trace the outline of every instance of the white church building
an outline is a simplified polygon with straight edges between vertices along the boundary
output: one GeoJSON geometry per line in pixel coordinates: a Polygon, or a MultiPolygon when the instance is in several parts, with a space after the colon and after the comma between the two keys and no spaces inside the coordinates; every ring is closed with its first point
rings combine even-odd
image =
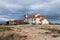
{"type": "Polygon", "coordinates": [[[28,22],[30,24],[49,24],[49,21],[45,18],[46,17],[40,14],[32,14],[30,15],[25,15],[25,19],[24,22],[28,22]]]}

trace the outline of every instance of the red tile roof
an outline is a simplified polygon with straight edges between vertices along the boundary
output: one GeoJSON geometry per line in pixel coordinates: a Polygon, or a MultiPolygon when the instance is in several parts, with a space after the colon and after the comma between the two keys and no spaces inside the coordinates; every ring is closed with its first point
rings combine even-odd
{"type": "Polygon", "coordinates": [[[24,20],[14,20],[10,21],[7,21],[12,23],[15,22],[15,24],[24,24],[25,23],[24,20]]]}
{"type": "Polygon", "coordinates": [[[32,17],[37,18],[39,18],[41,22],[44,18],[45,20],[45,16],[44,16],[37,14],[32,14],[27,17],[29,18],[34,18],[32,17]]]}
{"type": "Polygon", "coordinates": [[[32,18],[37,14],[32,14],[28,16],[28,18],[32,18]]]}

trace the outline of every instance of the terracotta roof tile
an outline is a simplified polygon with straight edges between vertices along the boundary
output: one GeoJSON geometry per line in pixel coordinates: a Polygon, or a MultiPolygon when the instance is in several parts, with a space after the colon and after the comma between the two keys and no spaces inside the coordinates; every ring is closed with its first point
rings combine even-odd
{"type": "Polygon", "coordinates": [[[45,20],[45,16],[44,16],[37,14],[32,14],[27,17],[29,18],[34,18],[32,17],[37,18],[39,18],[41,22],[44,18],[45,20]]]}

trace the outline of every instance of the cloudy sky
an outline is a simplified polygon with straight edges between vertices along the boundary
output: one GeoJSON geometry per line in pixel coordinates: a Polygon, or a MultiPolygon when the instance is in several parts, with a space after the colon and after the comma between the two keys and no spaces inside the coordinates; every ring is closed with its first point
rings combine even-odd
{"type": "Polygon", "coordinates": [[[51,21],[56,22],[60,22],[59,19],[60,21],[60,0],[0,0],[0,20],[6,20],[4,21],[8,20],[12,19],[10,20],[19,19],[23,18],[23,15],[26,13],[31,14],[35,13],[39,13],[45,16],[51,21]]]}

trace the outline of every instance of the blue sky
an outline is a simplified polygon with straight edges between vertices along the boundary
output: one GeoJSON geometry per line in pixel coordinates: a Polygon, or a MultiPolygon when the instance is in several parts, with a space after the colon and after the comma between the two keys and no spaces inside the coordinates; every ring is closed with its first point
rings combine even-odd
{"type": "Polygon", "coordinates": [[[60,0],[0,0],[0,20],[5,20],[6,21],[12,19],[10,20],[19,19],[23,18],[23,15],[26,13],[31,14],[35,13],[39,13],[45,16],[51,21],[53,20],[55,22],[60,22],[60,21],[57,20],[60,20],[60,0]]]}

